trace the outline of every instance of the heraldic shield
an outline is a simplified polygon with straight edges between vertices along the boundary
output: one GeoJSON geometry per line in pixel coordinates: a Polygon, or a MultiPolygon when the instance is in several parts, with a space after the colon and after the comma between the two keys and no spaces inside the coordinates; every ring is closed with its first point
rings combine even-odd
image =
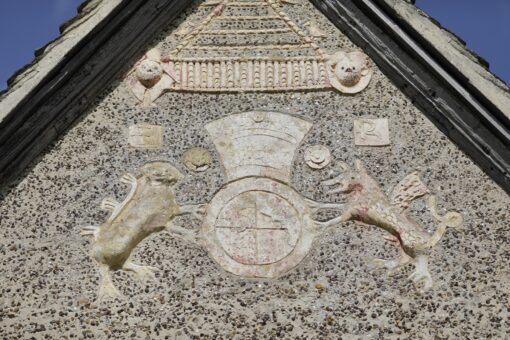
{"type": "Polygon", "coordinates": [[[302,197],[290,184],[291,170],[296,149],[313,124],[304,120],[284,113],[264,111],[256,111],[231,115],[208,124],[206,128],[212,138],[221,158],[228,182],[214,197],[208,207],[202,230],[202,238],[205,247],[220,266],[231,273],[245,277],[254,277],[265,278],[281,276],[299,264],[310,250],[317,230],[317,223],[310,218],[312,211],[309,200],[302,197]]]}

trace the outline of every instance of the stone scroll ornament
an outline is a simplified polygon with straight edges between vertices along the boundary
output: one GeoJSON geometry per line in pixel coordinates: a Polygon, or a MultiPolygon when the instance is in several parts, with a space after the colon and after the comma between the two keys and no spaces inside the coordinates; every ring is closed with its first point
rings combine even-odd
{"type": "Polygon", "coordinates": [[[285,13],[285,7],[296,5],[292,2],[272,0],[249,1],[223,0],[204,2],[201,6],[210,9],[210,14],[199,23],[184,23],[184,27],[177,32],[179,44],[172,50],[161,53],[157,49],[150,50],[135,67],[129,81],[130,86],[136,98],[146,106],[151,104],[166,91],[204,92],[221,93],[263,92],[273,92],[335,89],[342,93],[349,94],[358,93],[368,86],[372,74],[369,59],[364,53],[357,51],[342,51],[329,55],[316,43],[326,36],[313,22],[307,22],[302,29],[285,13]],[[237,15],[240,10],[248,11],[254,15],[237,15]]]}
{"type": "Polygon", "coordinates": [[[333,194],[340,193],[346,196],[347,202],[343,208],[341,222],[356,221],[382,228],[390,234],[385,238],[394,243],[400,252],[400,258],[388,260],[375,259],[374,264],[379,267],[387,269],[390,274],[408,264],[415,264],[415,270],[409,278],[423,291],[430,289],[434,283],[428,268],[428,253],[440,240],[448,227],[457,228],[463,223],[463,216],[456,212],[449,212],[442,216],[437,212],[435,196],[432,196],[417,174],[413,173],[404,178],[393,190],[389,198],[385,194],[374,178],[369,175],[361,161],[356,160],[354,169],[342,162],[342,173],[334,179],[324,182],[325,185],[336,187],[329,192],[333,194]],[[414,200],[425,195],[429,195],[428,206],[431,214],[438,223],[436,230],[432,235],[416,222],[407,216],[407,210],[414,200]]]}

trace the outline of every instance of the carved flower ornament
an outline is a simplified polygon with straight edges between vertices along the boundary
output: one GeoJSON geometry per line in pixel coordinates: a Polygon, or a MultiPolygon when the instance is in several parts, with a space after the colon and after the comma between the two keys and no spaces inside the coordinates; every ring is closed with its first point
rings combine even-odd
{"type": "Polygon", "coordinates": [[[373,73],[370,67],[368,56],[362,52],[356,51],[352,52],[338,52],[330,56],[328,62],[331,86],[344,93],[353,94],[360,92],[367,87],[371,79],[373,73]]]}
{"type": "Polygon", "coordinates": [[[141,101],[143,106],[149,106],[167,90],[174,82],[176,78],[174,73],[168,66],[168,65],[162,62],[161,52],[155,48],[146,53],[146,54],[135,66],[129,79],[129,85],[136,98],[141,101]]]}

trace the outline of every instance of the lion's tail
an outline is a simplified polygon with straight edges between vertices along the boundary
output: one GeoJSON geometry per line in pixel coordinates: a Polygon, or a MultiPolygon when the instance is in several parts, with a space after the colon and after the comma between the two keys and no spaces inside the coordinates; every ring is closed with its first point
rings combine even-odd
{"type": "Polygon", "coordinates": [[[442,216],[438,214],[437,209],[436,203],[435,196],[430,196],[428,204],[430,210],[435,219],[439,221],[439,225],[433,235],[430,237],[425,246],[426,248],[430,248],[435,246],[440,240],[446,231],[447,227],[454,228],[458,228],[463,222],[463,218],[461,214],[457,212],[449,212],[442,216]]]}

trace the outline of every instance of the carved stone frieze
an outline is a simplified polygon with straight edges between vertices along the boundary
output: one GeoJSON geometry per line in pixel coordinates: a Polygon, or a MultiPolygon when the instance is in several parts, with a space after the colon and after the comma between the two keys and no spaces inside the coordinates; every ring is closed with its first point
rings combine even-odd
{"type": "MultiPolygon", "coordinates": [[[[297,148],[312,126],[309,121],[287,114],[269,111],[254,111],[230,115],[212,122],[205,126],[218,152],[227,181],[207,205],[180,206],[175,199],[174,186],[183,176],[169,163],[160,161],[148,163],[141,168],[139,177],[127,173],[120,181],[131,185],[131,190],[122,203],[106,198],[100,206],[112,213],[103,225],[83,227],[82,234],[94,236],[91,255],[99,267],[102,279],[99,297],[120,295],[111,280],[110,271],[120,269],[133,272],[140,278],[152,277],[156,268],[134,265],[129,258],[134,248],[150,234],[166,229],[171,234],[204,247],[221,267],[232,274],[253,278],[273,278],[282,276],[298,265],[311,249],[314,239],[329,227],[353,220],[376,226],[390,232],[390,239],[400,250],[401,256],[394,260],[374,260],[377,266],[393,271],[409,263],[415,263],[415,271],[410,278],[425,291],[433,286],[433,281],[428,269],[428,252],[439,242],[447,227],[459,227],[463,220],[459,213],[451,211],[442,216],[437,212],[435,199],[416,173],[412,173],[399,183],[387,199],[377,182],[369,175],[360,161],[356,161],[354,169],[341,162],[342,174],[323,184],[336,187],[330,192],[346,194],[346,203],[321,203],[305,198],[294,189],[291,183],[291,169],[297,148]],[[407,210],[414,200],[429,195],[429,208],[433,217],[439,224],[433,235],[407,216],[407,210]],[[192,230],[173,225],[173,219],[181,214],[191,214],[202,221],[201,230],[192,230]],[[341,216],[322,222],[317,221],[312,217],[321,209],[342,210],[341,216]]],[[[211,164],[211,156],[207,150],[193,147],[183,155],[183,163],[191,170],[197,172],[206,170],[211,164]]],[[[331,160],[331,154],[325,146],[315,145],[305,149],[305,162],[314,169],[324,168],[331,160]]]]}
{"type": "Polygon", "coordinates": [[[184,23],[182,28],[177,32],[179,43],[173,50],[160,54],[154,51],[147,55],[136,67],[136,75],[131,82],[134,94],[146,104],[151,103],[165,91],[220,92],[266,92],[329,89],[334,88],[344,93],[357,93],[367,86],[371,76],[367,56],[360,52],[339,52],[329,56],[316,42],[326,36],[313,22],[309,22],[302,28],[289,17],[284,10],[286,5],[293,5],[292,1],[263,0],[250,2],[246,1],[223,0],[221,1],[208,1],[201,5],[205,8],[210,8],[210,14],[199,23],[184,23]],[[262,28],[251,28],[237,29],[236,24],[249,21],[251,23],[263,22],[262,28]],[[241,9],[247,9],[259,14],[253,16],[235,14],[241,9]]]}

